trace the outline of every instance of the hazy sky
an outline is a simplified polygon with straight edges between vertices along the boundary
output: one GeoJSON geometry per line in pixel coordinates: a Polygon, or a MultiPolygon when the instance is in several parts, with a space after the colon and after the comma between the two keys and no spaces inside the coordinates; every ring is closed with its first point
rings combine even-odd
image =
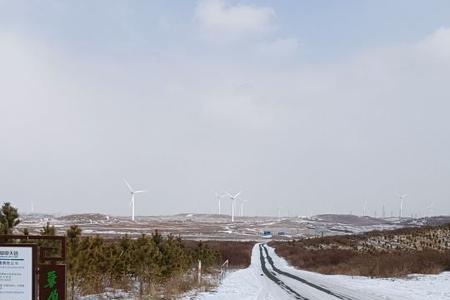
{"type": "Polygon", "coordinates": [[[433,213],[450,214],[450,1],[233,1],[229,0],[191,1],[0,1],[0,201],[11,201],[23,211],[29,211],[32,200],[37,212],[98,212],[119,215],[129,215],[129,194],[123,182],[124,176],[134,187],[149,190],[136,198],[137,215],[146,215],[217,211],[216,191],[242,192],[242,198],[249,200],[246,210],[250,214],[275,215],[279,206],[286,215],[334,212],[361,214],[364,201],[370,214],[385,204],[387,214],[398,213],[398,193],[407,193],[406,213],[428,214],[427,206],[434,204],[433,213]]]}

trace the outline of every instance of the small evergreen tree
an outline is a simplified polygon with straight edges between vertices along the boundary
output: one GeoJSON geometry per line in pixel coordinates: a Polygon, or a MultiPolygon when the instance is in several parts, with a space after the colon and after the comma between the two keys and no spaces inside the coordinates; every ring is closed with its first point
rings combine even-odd
{"type": "Polygon", "coordinates": [[[133,264],[133,273],[136,279],[139,284],[139,293],[142,298],[144,291],[146,285],[150,287],[152,283],[160,278],[161,272],[161,266],[162,254],[159,249],[153,240],[144,234],[134,242],[133,257],[134,257],[133,264]]]}
{"type": "MultiPolygon", "coordinates": [[[[47,240],[43,240],[38,243],[41,248],[49,248],[45,250],[46,255],[50,255],[53,256],[60,252],[60,246],[58,242],[56,241],[47,240]]],[[[47,221],[46,226],[45,226],[41,228],[40,234],[44,236],[54,236],[56,235],[56,231],[55,227],[48,222],[47,221]]]]}
{"type": "Polygon", "coordinates": [[[19,214],[17,208],[13,207],[10,202],[7,202],[3,204],[3,205],[0,212],[0,233],[3,234],[12,234],[12,232],[15,226],[16,226],[20,223],[19,214]]]}
{"type": "Polygon", "coordinates": [[[66,231],[67,237],[67,259],[68,277],[68,281],[70,284],[70,295],[72,300],[74,299],[75,295],[75,289],[78,282],[82,273],[79,267],[79,249],[80,245],[81,229],[76,225],[71,225],[69,229],[66,231]]]}
{"type": "Polygon", "coordinates": [[[50,226],[50,223],[48,222],[47,221],[46,226],[42,227],[41,231],[40,232],[41,235],[50,236],[55,236],[56,234],[56,230],[54,226],[50,226]]]}
{"type": "Polygon", "coordinates": [[[210,267],[217,263],[219,256],[218,252],[212,249],[206,244],[200,241],[197,246],[195,250],[195,257],[197,260],[201,260],[202,264],[202,265],[205,269],[206,270],[210,267]]]}

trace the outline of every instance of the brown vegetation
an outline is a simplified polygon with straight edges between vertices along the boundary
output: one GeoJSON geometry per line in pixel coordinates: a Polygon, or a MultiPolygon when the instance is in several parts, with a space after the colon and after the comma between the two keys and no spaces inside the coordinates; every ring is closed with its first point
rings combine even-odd
{"type": "Polygon", "coordinates": [[[192,289],[206,290],[218,283],[220,267],[225,260],[229,260],[229,267],[245,267],[250,264],[253,242],[213,241],[186,241],[178,237],[160,235],[157,231],[150,235],[143,235],[136,240],[124,235],[121,239],[104,239],[98,236],[94,237],[81,237],[81,231],[77,226],[73,226],[67,231],[68,241],[68,276],[71,287],[69,291],[70,295],[83,295],[100,293],[106,290],[106,287],[118,289],[141,295],[163,296],[170,298],[192,289]],[[202,260],[202,268],[205,280],[198,284],[197,277],[197,260],[202,260]]]}
{"type": "Polygon", "coordinates": [[[404,252],[402,251],[362,253],[354,250],[341,250],[337,249],[319,250],[310,250],[299,247],[292,246],[287,243],[278,242],[274,244],[277,254],[287,259],[289,263],[299,268],[326,274],[340,274],[379,277],[389,277],[402,276],[413,273],[421,273],[432,274],[439,273],[446,270],[450,270],[450,250],[444,253],[434,250],[428,250],[412,252],[404,252]]]}
{"type": "Polygon", "coordinates": [[[293,265],[299,268],[326,274],[340,274],[383,277],[403,276],[412,273],[434,274],[450,269],[450,250],[448,246],[448,236],[450,224],[441,226],[403,229],[388,231],[379,231],[366,233],[358,235],[335,236],[286,242],[274,242],[270,244],[275,247],[277,254],[285,258],[293,265]]]}
{"type": "MultiPolygon", "coordinates": [[[[228,259],[229,262],[229,267],[235,267],[244,268],[249,266],[251,262],[251,252],[255,242],[228,241],[204,241],[203,243],[207,245],[211,249],[217,252],[219,255],[221,263],[228,259]]],[[[197,247],[198,243],[197,241],[184,241],[185,246],[188,248],[192,248],[197,247]]]]}

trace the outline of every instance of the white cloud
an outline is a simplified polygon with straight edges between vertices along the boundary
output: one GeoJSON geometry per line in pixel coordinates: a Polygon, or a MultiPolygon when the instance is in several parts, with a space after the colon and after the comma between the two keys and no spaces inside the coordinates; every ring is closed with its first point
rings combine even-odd
{"type": "Polygon", "coordinates": [[[240,4],[234,5],[230,5],[224,0],[201,0],[197,6],[195,15],[197,20],[205,32],[213,36],[217,39],[223,38],[227,40],[232,39],[238,39],[246,37],[257,36],[263,35],[269,32],[273,29],[273,22],[275,17],[275,13],[273,9],[269,7],[260,7],[240,4]]]}
{"type": "Polygon", "coordinates": [[[425,55],[434,57],[434,59],[441,60],[448,62],[450,62],[450,28],[440,28],[420,42],[417,47],[420,52],[425,55]]]}

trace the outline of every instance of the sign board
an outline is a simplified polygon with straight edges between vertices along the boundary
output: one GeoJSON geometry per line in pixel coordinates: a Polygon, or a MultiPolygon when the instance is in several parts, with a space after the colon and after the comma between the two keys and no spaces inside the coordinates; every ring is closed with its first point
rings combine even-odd
{"type": "Polygon", "coordinates": [[[36,245],[28,244],[0,244],[0,300],[35,300],[35,280],[36,245]]]}
{"type": "Polygon", "coordinates": [[[46,300],[65,300],[65,284],[66,282],[65,265],[57,265],[39,265],[39,299],[46,300]]]}

